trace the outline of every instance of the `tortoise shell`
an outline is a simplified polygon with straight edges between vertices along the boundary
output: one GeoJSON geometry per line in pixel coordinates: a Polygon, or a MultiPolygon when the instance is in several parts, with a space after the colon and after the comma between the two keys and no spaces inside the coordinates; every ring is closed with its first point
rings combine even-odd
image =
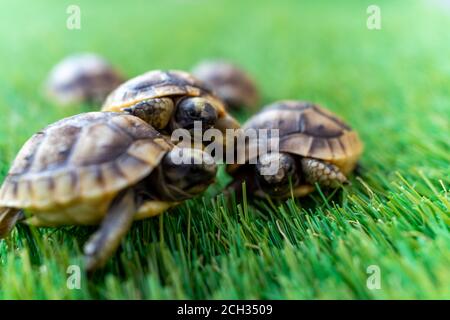
{"type": "Polygon", "coordinates": [[[225,116],[225,107],[222,101],[216,97],[212,91],[202,82],[194,77],[189,73],[183,71],[175,70],[164,71],[160,70],[154,70],[129,80],[121,85],[108,96],[103,106],[103,111],[110,111],[117,112],[121,111],[125,108],[133,105],[147,99],[177,96],[207,97],[216,103],[212,104],[216,107],[219,117],[225,116]]]}
{"type": "MultiPolygon", "coordinates": [[[[330,163],[337,165],[346,176],[349,173],[355,168],[357,161],[363,150],[363,145],[357,133],[353,130],[343,121],[329,111],[315,104],[306,102],[286,100],[273,103],[251,118],[244,125],[242,130],[251,129],[279,129],[279,150],[287,153],[324,160],[330,163]]],[[[232,165],[227,169],[232,173],[238,166],[232,165]]],[[[238,163],[246,162],[241,156],[238,163]]]]}
{"type": "Polygon", "coordinates": [[[123,77],[110,63],[100,56],[90,53],[82,53],[68,56],[60,62],[52,69],[46,82],[46,91],[48,95],[62,105],[81,102],[102,103],[109,93],[125,81],[123,77]]]}
{"type": "Polygon", "coordinates": [[[194,76],[203,81],[214,90],[214,91],[226,104],[229,108],[238,110],[243,107],[248,107],[253,109],[258,106],[259,98],[259,93],[256,85],[250,75],[238,66],[225,61],[218,60],[216,61],[204,61],[193,68],[193,72],[194,76]]]}
{"type": "Polygon", "coordinates": [[[78,115],[58,121],[32,136],[25,144],[17,156],[0,190],[0,207],[23,208],[40,217],[42,225],[75,224],[90,224],[100,221],[111,201],[118,192],[140,181],[151,173],[172,146],[160,133],[138,118],[120,113],[92,112],[78,115]]]}

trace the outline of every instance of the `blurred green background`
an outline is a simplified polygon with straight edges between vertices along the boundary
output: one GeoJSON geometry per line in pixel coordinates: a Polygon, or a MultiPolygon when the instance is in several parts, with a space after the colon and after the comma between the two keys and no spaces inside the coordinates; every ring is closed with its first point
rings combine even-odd
{"type": "MultiPolygon", "coordinates": [[[[310,100],[324,105],[344,118],[359,132],[366,147],[362,161],[365,171],[341,197],[330,199],[318,192],[305,199],[280,203],[261,203],[225,208],[221,199],[209,195],[186,203],[167,215],[136,224],[120,251],[98,278],[90,281],[83,277],[81,290],[70,290],[65,286],[67,265],[80,263],[80,247],[91,230],[75,228],[32,230],[32,235],[19,227],[8,240],[0,242],[0,298],[274,298],[340,298],[450,298],[449,173],[450,151],[450,1],[283,1],[168,0],[162,1],[43,1],[3,0],[0,5],[0,182],[6,174],[10,163],[24,142],[35,132],[60,118],[93,109],[98,106],[80,105],[63,108],[48,100],[42,93],[43,82],[52,66],[68,54],[90,51],[103,55],[129,78],[151,69],[188,69],[203,59],[224,58],[240,64],[253,75],[262,91],[263,105],[281,99],[310,100]],[[382,273],[382,289],[370,290],[366,285],[368,265],[378,265],[382,273]],[[381,10],[381,31],[366,28],[367,6],[377,4],[381,10]],[[74,4],[81,8],[81,30],[66,29],[67,7],[74,4]]],[[[244,121],[250,113],[243,112],[236,116],[244,121]]],[[[223,186],[227,178],[222,174],[218,184],[223,186]]]]}

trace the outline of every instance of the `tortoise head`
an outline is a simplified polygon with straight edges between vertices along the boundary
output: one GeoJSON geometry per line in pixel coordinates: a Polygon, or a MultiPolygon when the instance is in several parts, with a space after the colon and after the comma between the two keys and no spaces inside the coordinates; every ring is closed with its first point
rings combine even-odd
{"type": "Polygon", "coordinates": [[[164,157],[161,164],[161,170],[162,174],[160,183],[161,187],[160,193],[164,197],[174,201],[179,201],[191,198],[205,191],[210,184],[214,182],[217,170],[214,160],[209,154],[199,149],[187,148],[180,148],[176,147],[164,157]]]}
{"type": "Polygon", "coordinates": [[[228,144],[232,145],[234,140],[228,142],[227,129],[236,129],[240,128],[240,124],[231,116],[226,112],[221,101],[210,96],[204,97],[190,97],[182,99],[178,104],[174,115],[171,121],[171,130],[182,129],[186,129],[195,138],[197,137],[196,133],[199,127],[201,130],[200,138],[208,129],[217,129],[222,138],[215,140],[218,147],[224,148],[228,144]]]}
{"type": "Polygon", "coordinates": [[[261,156],[255,166],[255,171],[256,181],[264,193],[278,197],[282,197],[289,194],[290,188],[291,186],[295,188],[299,183],[299,172],[297,169],[297,165],[294,156],[286,153],[269,153],[261,156]]]}
{"type": "Polygon", "coordinates": [[[212,104],[214,102],[202,97],[190,97],[181,100],[178,104],[174,117],[172,125],[173,128],[180,128],[190,130],[194,129],[195,122],[200,122],[202,126],[202,130],[204,131],[213,127],[214,127],[218,119],[218,113],[217,108],[212,104]]]}

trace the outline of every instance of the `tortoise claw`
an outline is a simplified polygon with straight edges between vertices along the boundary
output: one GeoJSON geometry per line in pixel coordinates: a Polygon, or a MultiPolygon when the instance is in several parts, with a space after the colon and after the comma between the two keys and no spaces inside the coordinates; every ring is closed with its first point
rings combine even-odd
{"type": "Polygon", "coordinates": [[[90,273],[104,266],[110,256],[112,256],[120,244],[122,239],[128,231],[131,226],[136,210],[135,194],[133,190],[130,189],[118,195],[113,202],[98,231],[93,234],[84,247],[85,259],[85,267],[87,272],[90,273]]]}

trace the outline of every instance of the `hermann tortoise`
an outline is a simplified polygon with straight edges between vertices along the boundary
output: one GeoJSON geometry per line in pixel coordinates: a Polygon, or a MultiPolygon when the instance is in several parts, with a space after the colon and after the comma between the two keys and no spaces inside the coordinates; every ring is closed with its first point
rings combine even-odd
{"type": "Polygon", "coordinates": [[[236,65],[225,61],[217,60],[203,61],[193,68],[192,74],[212,88],[217,95],[222,99],[231,110],[238,110],[244,108],[248,108],[253,110],[258,106],[260,95],[257,87],[253,79],[243,69],[236,65]]]}
{"type": "Polygon", "coordinates": [[[62,105],[66,105],[76,103],[102,103],[109,93],[121,84],[124,80],[123,76],[107,61],[103,58],[95,54],[89,53],[80,53],[65,58],[52,69],[46,82],[46,94],[62,105]]]}
{"type": "Polygon", "coordinates": [[[85,247],[86,267],[89,272],[101,267],[114,252],[129,229],[133,220],[151,217],[162,213],[171,207],[202,192],[215,180],[216,166],[212,158],[201,150],[176,147],[156,130],[139,118],[121,113],[103,112],[92,112],[74,116],[58,121],[34,135],[23,147],[17,156],[0,190],[0,238],[5,237],[19,220],[37,226],[84,225],[100,225],[98,231],[93,234],[85,247]]]}
{"type": "Polygon", "coordinates": [[[154,70],[134,78],[124,83],[111,93],[103,104],[102,111],[126,112],[142,119],[161,132],[170,136],[175,129],[185,129],[192,132],[197,124],[201,126],[203,132],[211,128],[220,130],[224,139],[220,143],[226,144],[226,129],[235,129],[240,127],[239,123],[226,111],[224,103],[203,83],[187,72],[176,70],[163,71],[159,70],[154,70]]]}
{"type": "Polygon", "coordinates": [[[273,103],[248,120],[243,127],[243,132],[249,129],[278,129],[279,135],[278,145],[280,150],[273,152],[268,152],[261,154],[249,155],[249,150],[257,150],[258,138],[248,140],[245,147],[246,153],[238,155],[237,163],[228,165],[227,170],[235,179],[229,187],[238,191],[244,179],[250,191],[257,196],[269,195],[273,197],[285,198],[291,195],[298,197],[304,196],[314,190],[314,183],[324,187],[337,187],[347,182],[347,176],[355,169],[358,160],[363,150],[363,145],[357,133],[335,115],[318,105],[306,102],[285,100],[273,103]],[[276,168],[271,174],[267,174],[269,168],[276,168]]]}

